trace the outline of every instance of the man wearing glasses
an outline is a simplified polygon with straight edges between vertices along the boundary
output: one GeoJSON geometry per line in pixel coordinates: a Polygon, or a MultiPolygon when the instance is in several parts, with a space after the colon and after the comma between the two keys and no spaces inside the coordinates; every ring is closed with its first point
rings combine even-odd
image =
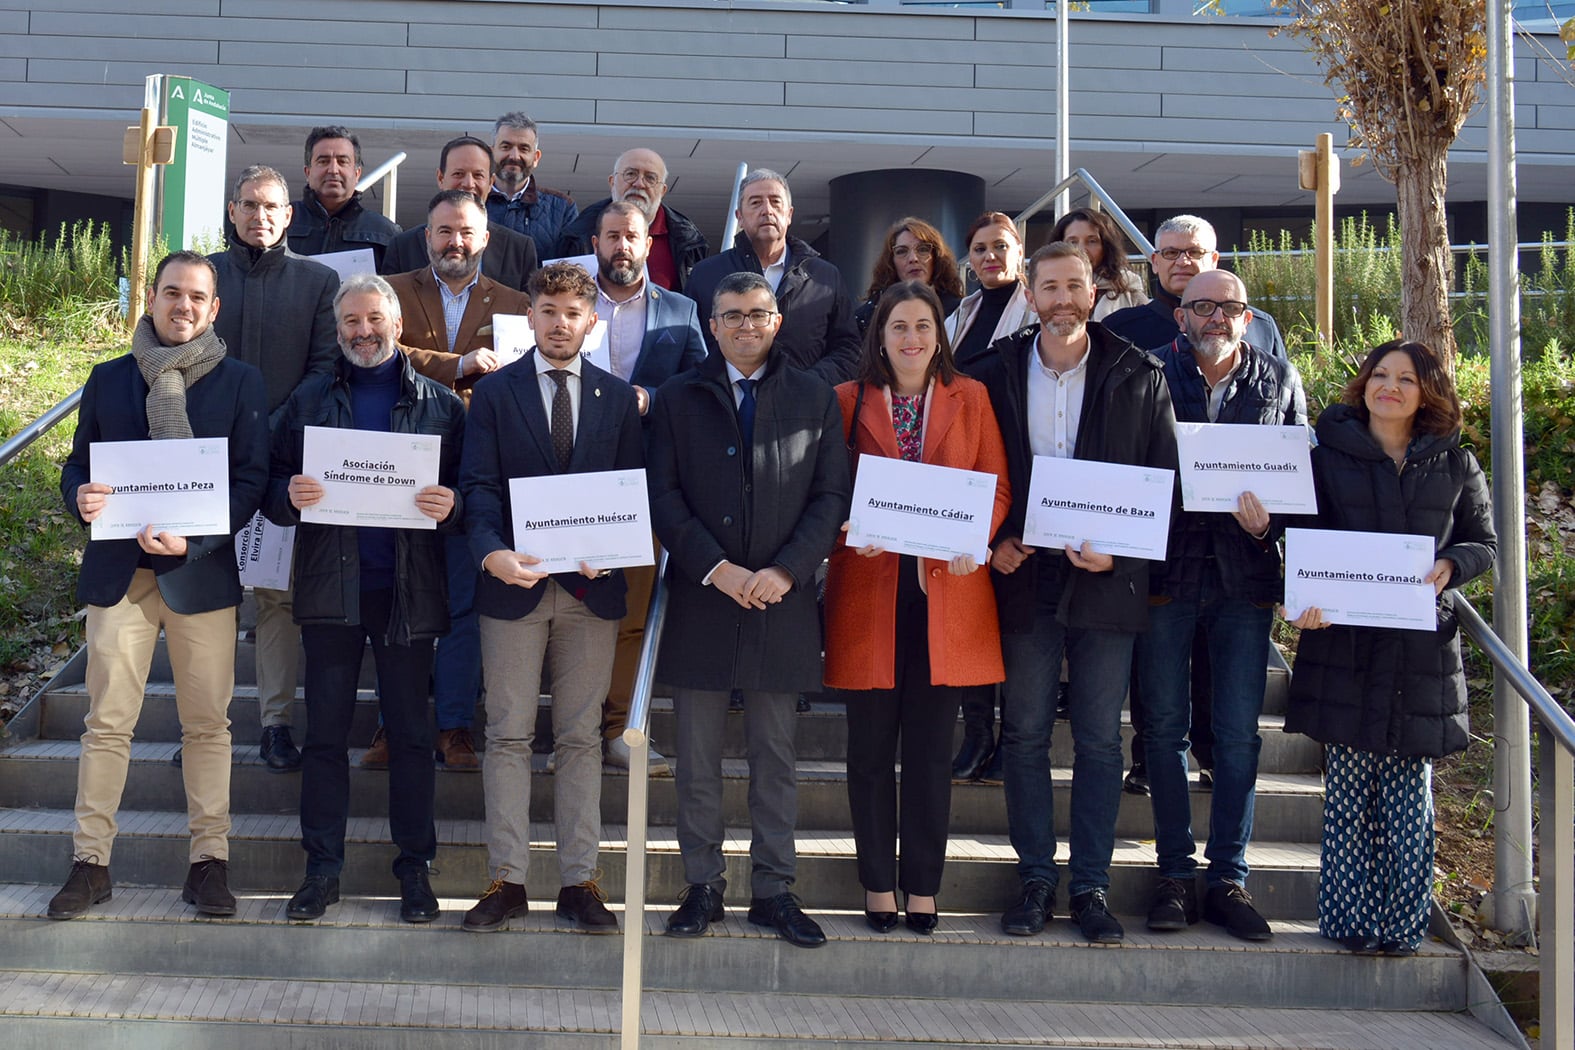
{"type": "MultiPolygon", "coordinates": [[[[1182,511],[1173,517],[1165,563],[1150,570],[1149,630],[1137,640],[1136,661],[1146,715],[1145,746],[1155,826],[1158,873],[1147,924],[1152,931],[1182,930],[1198,920],[1195,849],[1187,775],[1189,717],[1189,668],[1196,629],[1204,628],[1211,683],[1214,771],[1203,918],[1242,940],[1262,941],[1273,936],[1244,887],[1249,872],[1244,853],[1252,830],[1259,748],[1258,719],[1262,709],[1273,607],[1282,597],[1279,528],[1253,493],[1245,492],[1231,514],[1182,511]]],[[[1235,275],[1217,270],[1200,273],[1189,282],[1174,317],[1184,333],[1155,354],[1160,358],[1178,422],[1305,426],[1307,406],[1295,366],[1243,341],[1254,312],[1247,308],[1245,287],[1235,275]]]]}
{"type": "Polygon", "coordinates": [[[664,161],[654,150],[635,147],[623,153],[616,160],[608,180],[612,196],[589,206],[566,228],[559,241],[557,255],[565,257],[592,253],[592,237],[597,233],[602,211],[614,201],[626,201],[638,207],[646,219],[651,245],[645,264],[647,276],[652,283],[668,290],[682,292],[695,265],[707,256],[709,247],[705,237],[691,220],[663,202],[668,189],[668,172],[664,161]]]}
{"type": "MultiPolygon", "coordinates": [[[[1156,249],[1150,258],[1154,276],[1154,297],[1145,305],[1125,308],[1107,315],[1102,322],[1107,329],[1145,349],[1157,349],[1171,343],[1182,331],[1175,318],[1187,285],[1199,274],[1216,270],[1219,263],[1216,232],[1210,223],[1199,217],[1182,214],[1166,220],[1157,229],[1155,241],[1156,249]]],[[[1252,310],[1245,334],[1247,343],[1283,360],[1288,358],[1283,338],[1273,318],[1261,309],[1252,310]]]]}
{"type": "Polygon", "coordinates": [[[721,352],[663,384],[652,404],[647,464],[654,530],[670,556],[671,599],[655,679],[672,688],[677,719],[677,828],[686,884],[681,906],[667,919],[668,936],[698,937],[722,917],[725,888],[722,746],[731,690],[741,692],[749,777],[748,805],[752,829],[750,921],[803,948],[824,944],[824,934],[790,890],[796,874],[796,694],[820,687],[820,635],[813,573],[831,549],[849,509],[851,486],[840,411],[831,387],[791,366],[775,338],[783,322],[767,280],[757,273],[731,273],[720,279],[711,306],[710,328],[721,352]]]}
{"type": "MultiPolygon", "coordinates": [[[[293,253],[285,243],[293,213],[286,179],[274,169],[256,164],[240,172],[227,209],[230,227],[228,250],[209,256],[217,274],[217,297],[227,305],[212,327],[230,356],[260,369],[266,385],[270,423],[286,400],[309,374],[332,372],[339,354],[332,302],[340,282],[334,270],[293,253]]],[[[301,641],[292,613],[292,590],[254,588],[257,612],[255,657],[261,731],[260,754],[270,772],[285,773],[300,771],[302,756],[291,736],[301,641]]]]}

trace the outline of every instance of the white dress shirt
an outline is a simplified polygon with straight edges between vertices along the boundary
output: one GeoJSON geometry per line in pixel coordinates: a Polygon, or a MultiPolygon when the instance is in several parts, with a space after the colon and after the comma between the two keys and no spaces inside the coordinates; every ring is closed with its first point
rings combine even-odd
{"type": "Polygon", "coordinates": [[[571,361],[561,365],[546,358],[538,348],[535,354],[535,360],[539,386],[550,431],[553,401],[557,390],[557,381],[547,373],[559,368],[571,374],[565,383],[570,399],[573,433],[577,436],[578,419],[580,411],[581,371],[582,354],[576,353],[571,361]]]}
{"type": "Polygon", "coordinates": [[[1036,341],[1029,355],[1027,386],[1027,406],[1030,446],[1034,455],[1067,458],[1073,458],[1085,391],[1089,344],[1085,344],[1084,352],[1075,367],[1059,373],[1044,364],[1036,341]]]}

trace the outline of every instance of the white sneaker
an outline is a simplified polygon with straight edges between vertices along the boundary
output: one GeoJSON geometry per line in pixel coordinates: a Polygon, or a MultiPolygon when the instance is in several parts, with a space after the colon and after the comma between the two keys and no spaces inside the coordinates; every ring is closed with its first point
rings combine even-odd
{"type": "MultiPolygon", "coordinates": [[[[620,736],[604,741],[604,762],[608,765],[628,770],[632,761],[629,745],[620,736]]],[[[653,748],[648,746],[648,774],[652,776],[672,776],[671,769],[667,759],[653,748]]]]}

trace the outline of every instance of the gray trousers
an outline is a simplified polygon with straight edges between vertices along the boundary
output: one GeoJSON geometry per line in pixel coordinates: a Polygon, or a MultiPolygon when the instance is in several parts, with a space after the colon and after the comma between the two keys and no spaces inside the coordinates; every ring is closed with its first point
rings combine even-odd
{"type": "MultiPolygon", "coordinates": [[[[745,690],[743,694],[745,739],[749,770],[748,807],[751,826],[751,895],[756,898],[772,897],[789,890],[796,871],[796,694],[745,690]]],[[[722,768],[723,732],[729,704],[729,692],[675,688],[674,701],[677,723],[676,758],[677,830],[687,884],[708,884],[720,893],[726,890],[725,865],[722,848],[725,834],[722,768]]]]}
{"type": "Polygon", "coordinates": [[[262,728],[292,725],[292,708],[297,688],[301,642],[300,630],[293,620],[293,590],[254,588],[257,614],[255,656],[260,719],[262,728]]]}
{"type": "Polygon", "coordinates": [[[553,733],[555,742],[554,801],[560,884],[569,887],[592,879],[596,869],[601,820],[602,744],[602,706],[607,694],[619,622],[598,617],[550,578],[537,585],[546,588],[539,605],[523,619],[511,621],[479,616],[487,715],[486,748],[482,764],[489,860],[494,876],[524,886],[530,862],[531,759],[544,657],[550,653],[553,733]]]}

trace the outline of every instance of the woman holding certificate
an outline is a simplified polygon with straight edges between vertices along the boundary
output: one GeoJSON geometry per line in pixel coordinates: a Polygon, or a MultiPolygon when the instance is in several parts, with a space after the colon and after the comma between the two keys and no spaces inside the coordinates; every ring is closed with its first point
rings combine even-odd
{"type": "Polygon", "coordinates": [[[1292,623],[1303,630],[1291,684],[1286,730],[1304,733],[1326,745],[1326,798],[1318,908],[1320,933],[1359,954],[1413,955],[1426,930],[1433,872],[1434,820],[1431,781],[1432,760],[1462,750],[1467,744],[1466,692],[1454,607],[1446,588],[1463,584],[1492,567],[1496,546],[1488,490],[1479,464],[1460,444],[1461,407],[1453,384],[1436,353],[1421,343],[1395,340],[1375,348],[1344,390],[1344,400],[1321,413],[1312,461],[1318,503],[1317,528],[1428,535],[1435,539],[1435,560],[1425,579],[1438,596],[1435,632],[1329,624],[1316,606],[1305,609],[1292,623]]]}
{"type": "MultiPolygon", "coordinates": [[[[867,923],[879,933],[898,925],[897,889],[906,895],[907,926],[922,935],[933,931],[949,821],[952,735],[961,701],[972,686],[990,689],[1004,678],[995,599],[988,571],[967,554],[942,561],[841,545],[832,553],[826,592],[826,684],[846,692],[848,715],[848,789],[867,923]],[[894,765],[901,759],[901,863],[897,859],[899,797],[894,765]]],[[[992,536],[1010,509],[1004,445],[984,386],[956,371],[944,330],[940,300],[927,284],[913,280],[892,286],[882,294],[864,345],[859,379],[837,387],[850,454],[893,458],[992,474],[997,478],[989,531],[992,536]]]]}

